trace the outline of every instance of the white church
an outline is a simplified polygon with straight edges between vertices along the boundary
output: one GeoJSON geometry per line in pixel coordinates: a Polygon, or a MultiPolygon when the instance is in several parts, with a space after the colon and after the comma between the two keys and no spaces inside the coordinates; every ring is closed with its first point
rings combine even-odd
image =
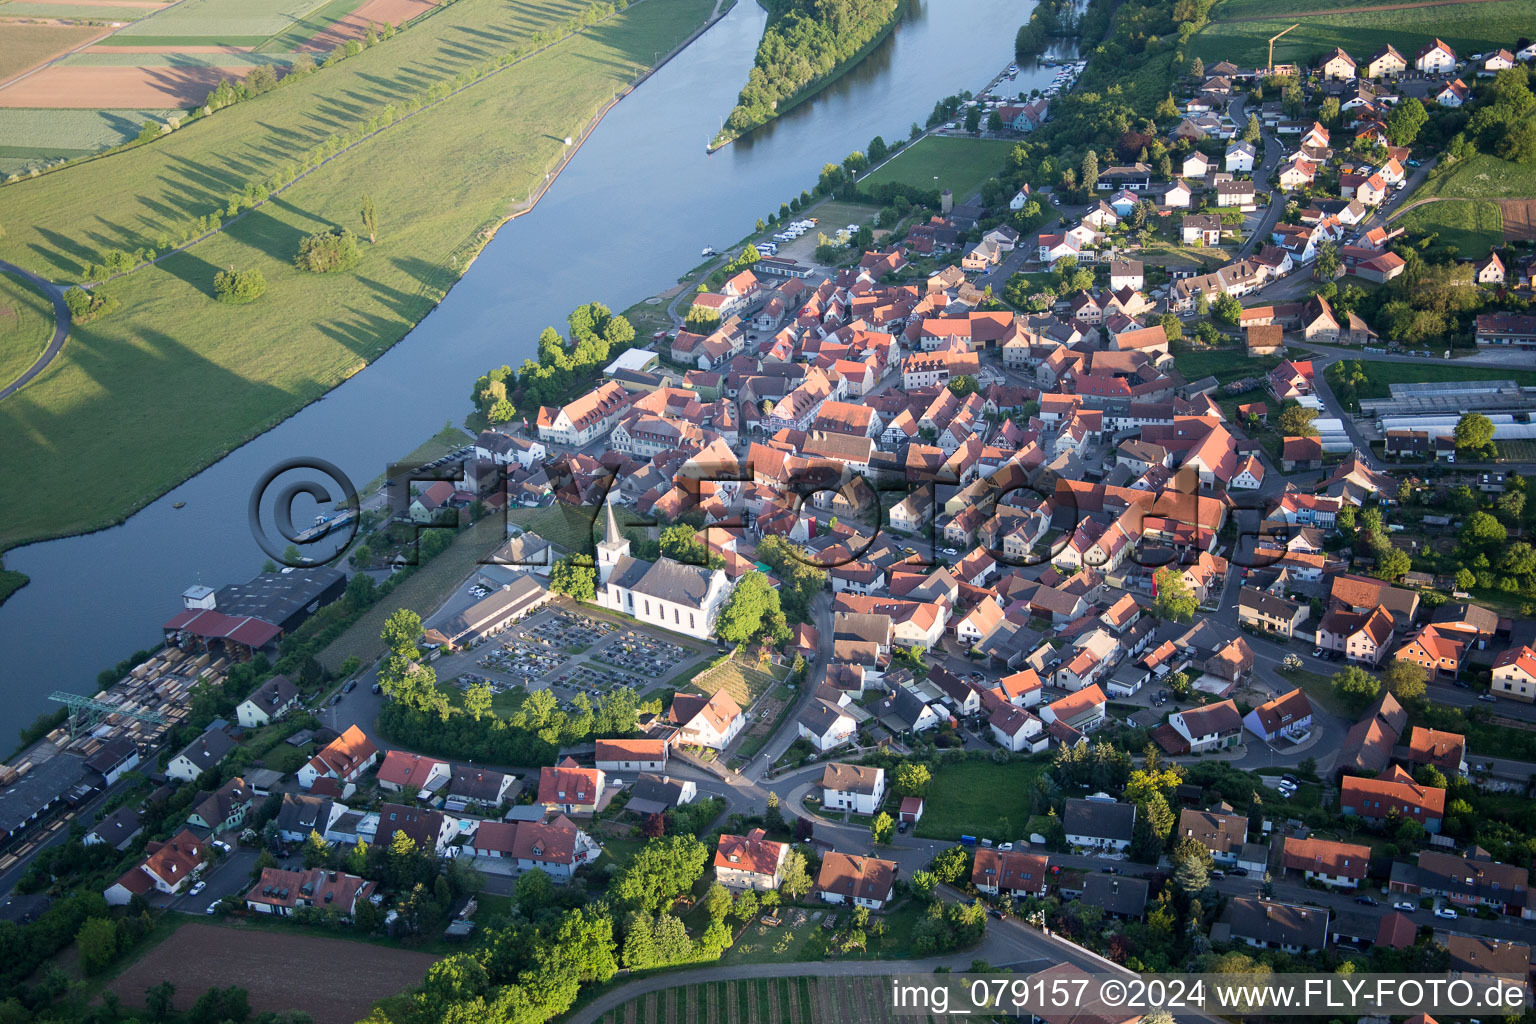
{"type": "Polygon", "coordinates": [[[724,571],[687,564],[664,556],[654,563],[630,557],[630,543],[618,528],[612,504],[605,503],[604,539],[597,545],[597,604],[631,616],[642,622],[703,639],[713,639],[717,618],[733,589],[724,571]]]}

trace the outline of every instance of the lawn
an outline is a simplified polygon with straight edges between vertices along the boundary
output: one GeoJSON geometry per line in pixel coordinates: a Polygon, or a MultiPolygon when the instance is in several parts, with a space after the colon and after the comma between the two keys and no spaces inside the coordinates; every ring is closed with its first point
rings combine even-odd
{"type": "Polygon", "coordinates": [[[1191,382],[1212,375],[1222,384],[1249,377],[1263,377],[1280,362],[1278,356],[1251,358],[1246,355],[1246,348],[1186,348],[1181,346],[1174,354],[1175,368],[1191,382]]]}
{"type": "Polygon", "coordinates": [[[1485,200],[1466,200],[1457,199],[1424,204],[1409,211],[1394,222],[1394,227],[1402,227],[1412,234],[1437,233],[1441,242],[1454,245],[1467,256],[1486,255],[1488,250],[1501,244],[1504,238],[1502,211],[1497,203],[1485,200]]]}
{"type": "Polygon", "coordinates": [[[50,300],[28,283],[8,274],[0,273],[0,386],[11,383],[36,361],[43,352],[52,336],[54,325],[53,307],[50,300]]]}
{"type": "Polygon", "coordinates": [[[1224,59],[1245,66],[1263,65],[1268,54],[1267,40],[1297,21],[1301,26],[1275,42],[1274,57],[1277,63],[1308,63],[1335,47],[1342,47],[1363,62],[1388,42],[1409,56],[1437,36],[1463,55],[1481,51],[1500,42],[1527,34],[1536,12],[1530,0],[1511,0],[1300,18],[1283,12],[1289,9],[1304,11],[1350,6],[1349,0],[1285,0],[1279,7],[1256,0],[1239,0],[1236,8],[1230,1],[1213,12],[1215,19],[1193,37],[1190,55],[1202,57],[1207,64],[1224,59]],[[1265,20],[1239,22],[1220,19],[1247,15],[1269,15],[1265,20]]]}
{"type": "MultiPolygon", "coordinates": [[[[4,29],[6,44],[0,51],[0,82],[8,81],[12,77],[105,31],[102,27],[31,24],[7,24],[4,29]]],[[[0,6],[0,14],[8,9],[0,6]]]]}
{"type": "Polygon", "coordinates": [[[370,664],[385,652],[380,636],[385,619],[401,607],[411,608],[426,619],[447,597],[504,538],[504,531],[499,516],[489,516],[468,529],[460,532],[450,547],[419,568],[405,581],[361,616],[319,655],[320,662],[334,673],[349,656],[356,655],[364,665],[370,664]]]}
{"type": "Polygon", "coordinates": [[[1473,365],[1458,365],[1453,361],[1427,360],[1420,362],[1364,361],[1361,365],[1367,377],[1367,382],[1357,390],[1357,397],[1364,399],[1390,397],[1390,384],[1397,383],[1512,380],[1522,386],[1536,386],[1536,371],[1473,365]]]}
{"type": "Polygon", "coordinates": [[[1457,161],[1447,169],[1438,169],[1411,198],[1415,199],[1427,196],[1479,199],[1508,197],[1525,198],[1536,196],[1536,165],[1520,164],[1502,160],[1490,154],[1478,153],[1470,157],[1457,161]]]}
{"type": "MultiPolygon", "coordinates": [[[[479,244],[484,230],[507,216],[564,150],[563,141],[644,64],[685,37],[713,8],[712,0],[669,0],[635,6],[361,143],[205,242],[112,284],[123,308],[79,330],[54,366],[0,409],[0,433],[13,440],[0,456],[0,478],[38,479],[55,471],[62,457],[95,481],[90,500],[53,508],[9,506],[0,528],[0,546],[112,524],[347,378],[398,340],[442,298],[479,244]],[[381,237],[352,272],[305,275],[290,262],[302,236],[334,224],[356,224],[359,196],[371,195],[380,211],[381,237]],[[226,306],[210,298],[213,272],[229,265],[262,271],[268,294],[247,306],[226,306]]],[[[60,280],[78,277],[83,264],[106,246],[153,246],[160,231],[179,232],[187,217],[210,210],[244,180],[270,172],[341,127],[353,126],[432,81],[488,60],[579,8],[556,0],[510,7],[495,0],[460,0],[405,32],[329,70],[190,124],[154,144],[0,188],[0,255],[60,280]]]]}
{"type": "Polygon", "coordinates": [[[1031,788],[1035,779],[1048,769],[1045,763],[1018,761],[998,764],[987,761],[968,761],[943,765],[935,770],[933,780],[925,797],[924,815],[915,829],[919,838],[954,839],[968,835],[1000,841],[1015,841],[1027,838],[1026,830],[1031,811],[1031,788]]]}
{"type": "Polygon", "coordinates": [[[982,184],[1002,168],[1015,143],[1007,140],[960,138],[930,135],[903,150],[883,166],[862,179],[865,185],[898,182],[924,189],[951,189],[958,204],[966,201],[979,190],[982,184]]]}

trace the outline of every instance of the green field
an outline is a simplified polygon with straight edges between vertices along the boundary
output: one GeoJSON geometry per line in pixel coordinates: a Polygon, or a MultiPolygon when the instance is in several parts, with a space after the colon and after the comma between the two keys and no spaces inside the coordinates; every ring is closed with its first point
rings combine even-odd
{"type": "MultiPolygon", "coordinates": [[[[29,24],[5,25],[4,30],[6,45],[0,49],[0,83],[24,71],[73,46],[81,44],[103,30],[95,27],[29,24]]],[[[0,7],[0,14],[5,11],[6,7],[0,7]]]]}
{"type": "Polygon", "coordinates": [[[924,813],[916,828],[917,837],[955,840],[964,834],[1003,842],[1027,839],[1027,825],[1031,812],[1030,788],[1034,780],[1048,769],[1047,764],[1021,761],[998,764],[987,761],[967,761],[939,766],[934,772],[933,780],[925,797],[924,813]]]}
{"type": "Polygon", "coordinates": [[[982,184],[1002,168],[1015,143],[1006,140],[959,138],[943,136],[927,136],[909,147],[862,180],[869,185],[897,182],[924,189],[951,189],[957,203],[966,201],[979,190],[982,184]]]}
{"type": "Polygon", "coordinates": [[[1249,377],[1262,377],[1281,361],[1276,356],[1248,358],[1245,348],[1202,349],[1181,347],[1173,353],[1176,369],[1192,382],[1207,376],[1214,376],[1221,384],[1249,377]]]}
{"type": "Polygon", "coordinates": [[[135,42],[138,35],[168,36],[201,36],[216,35],[269,37],[283,31],[322,4],[323,0],[182,0],[173,6],[120,31],[114,38],[124,44],[135,42]]]}
{"type": "Polygon", "coordinates": [[[1260,18],[1293,17],[1304,12],[1329,9],[1365,7],[1380,5],[1384,0],[1279,0],[1220,0],[1213,7],[1210,16],[1212,20],[1230,20],[1242,18],[1260,18]]]}
{"type": "Polygon", "coordinates": [[[1486,200],[1458,200],[1428,203],[1410,210],[1392,223],[1414,233],[1438,233],[1441,242],[1457,246],[1461,253],[1469,257],[1483,255],[1503,241],[1503,214],[1497,203],[1486,200]]]}
{"type": "Polygon", "coordinates": [[[0,273],[0,387],[10,384],[35,362],[45,349],[54,329],[54,315],[51,301],[28,283],[8,274],[0,273]]]}
{"type": "MultiPolygon", "coordinates": [[[[1397,383],[1511,380],[1524,387],[1536,387],[1536,371],[1507,368],[1500,366],[1459,365],[1453,361],[1424,359],[1410,362],[1380,361],[1360,361],[1368,381],[1355,392],[1359,399],[1390,398],[1390,384],[1397,383]]],[[[1358,360],[1348,360],[1352,366],[1358,360]]]]}
{"type": "Polygon", "coordinates": [[[1502,160],[1490,154],[1478,153],[1470,157],[1457,161],[1443,173],[1438,169],[1409,200],[1430,196],[1477,199],[1506,198],[1527,198],[1536,196],[1536,165],[1520,164],[1502,160]]]}
{"type": "Polygon", "coordinates": [[[101,23],[138,21],[158,11],[160,7],[108,6],[39,3],[30,3],[23,0],[0,4],[0,18],[46,18],[91,20],[101,23]]]}
{"type": "Polygon", "coordinates": [[[1261,4],[1260,0],[1241,0],[1235,10],[1230,0],[1213,11],[1213,21],[1193,37],[1190,53],[1209,63],[1225,59],[1243,66],[1263,65],[1267,55],[1267,40],[1299,20],[1302,25],[1275,43],[1274,58],[1277,63],[1309,62],[1338,46],[1362,62],[1389,42],[1408,56],[1437,36],[1463,55],[1477,52],[1527,34],[1536,17],[1536,0],[1508,0],[1385,11],[1362,11],[1356,14],[1291,17],[1286,10],[1307,11],[1352,5],[1331,0],[1287,0],[1280,4],[1261,4]],[[1240,22],[1220,20],[1245,15],[1239,13],[1270,15],[1265,20],[1240,22]]]}
{"type": "MultiPolygon", "coordinates": [[[[11,441],[0,455],[0,476],[25,480],[67,458],[98,482],[89,500],[46,511],[35,502],[6,508],[0,546],[113,523],[355,373],[400,338],[443,297],[485,229],[507,217],[561,155],[563,142],[658,52],[669,51],[708,16],[714,0],[669,0],[637,5],[363,141],[210,239],[110,285],[123,303],[119,312],[76,331],[62,357],[31,386],[0,406],[0,429],[11,441]],[[359,226],[357,210],[366,193],[379,209],[380,237],[353,272],[327,275],[301,274],[290,262],[302,236],[335,224],[359,226]],[[265,297],[247,306],[222,305],[211,298],[212,275],[230,265],[261,270],[269,285],[265,297]]],[[[56,279],[78,279],[84,264],[107,246],[154,246],[160,231],[175,232],[246,182],[432,82],[492,58],[580,9],[560,0],[510,7],[496,0],[462,0],[340,65],[188,125],[154,144],[0,188],[0,255],[56,279]]]]}
{"type": "Polygon", "coordinates": [[[777,682],[772,675],[734,659],[711,670],[706,674],[695,677],[692,682],[693,688],[709,696],[722,688],[742,708],[750,708],[758,697],[773,687],[777,682]]]}
{"type": "MultiPolygon", "coordinates": [[[[17,108],[3,108],[0,114],[0,177],[26,171],[34,166],[40,167],[59,159],[80,156],[118,145],[137,137],[144,121],[151,118],[165,122],[176,111],[152,109],[144,110],[48,110],[17,108]]],[[[5,197],[0,192],[0,208],[5,206],[5,197]]]]}

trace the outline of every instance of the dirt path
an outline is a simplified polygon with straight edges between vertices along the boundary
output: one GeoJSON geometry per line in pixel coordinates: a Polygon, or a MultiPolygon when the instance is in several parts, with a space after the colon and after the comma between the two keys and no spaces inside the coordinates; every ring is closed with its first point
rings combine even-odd
{"type": "Polygon", "coordinates": [[[1391,11],[1443,6],[1452,6],[1476,3],[1500,2],[1500,0],[1417,0],[1413,2],[1323,9],[1301,12],[1293,12],[1282,15],[1247,16],[1227,19],[1217,19],[1213,23],[1229,24],[1234,23],[1269,21],[1331,15],[1348,15],[1367,12],[1391,11]]]}

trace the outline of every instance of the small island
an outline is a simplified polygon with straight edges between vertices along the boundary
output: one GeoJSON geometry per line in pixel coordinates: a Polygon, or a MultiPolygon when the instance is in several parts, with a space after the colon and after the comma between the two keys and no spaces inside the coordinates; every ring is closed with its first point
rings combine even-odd
{"type": "Polygon", "coordinates": [[[858,63],[896,26],[903,0],[760,0],[771,14],[747,82],[720,131],[710,145],[711,152],[762,126],[817,93],[847,69],[858,63]]]}

